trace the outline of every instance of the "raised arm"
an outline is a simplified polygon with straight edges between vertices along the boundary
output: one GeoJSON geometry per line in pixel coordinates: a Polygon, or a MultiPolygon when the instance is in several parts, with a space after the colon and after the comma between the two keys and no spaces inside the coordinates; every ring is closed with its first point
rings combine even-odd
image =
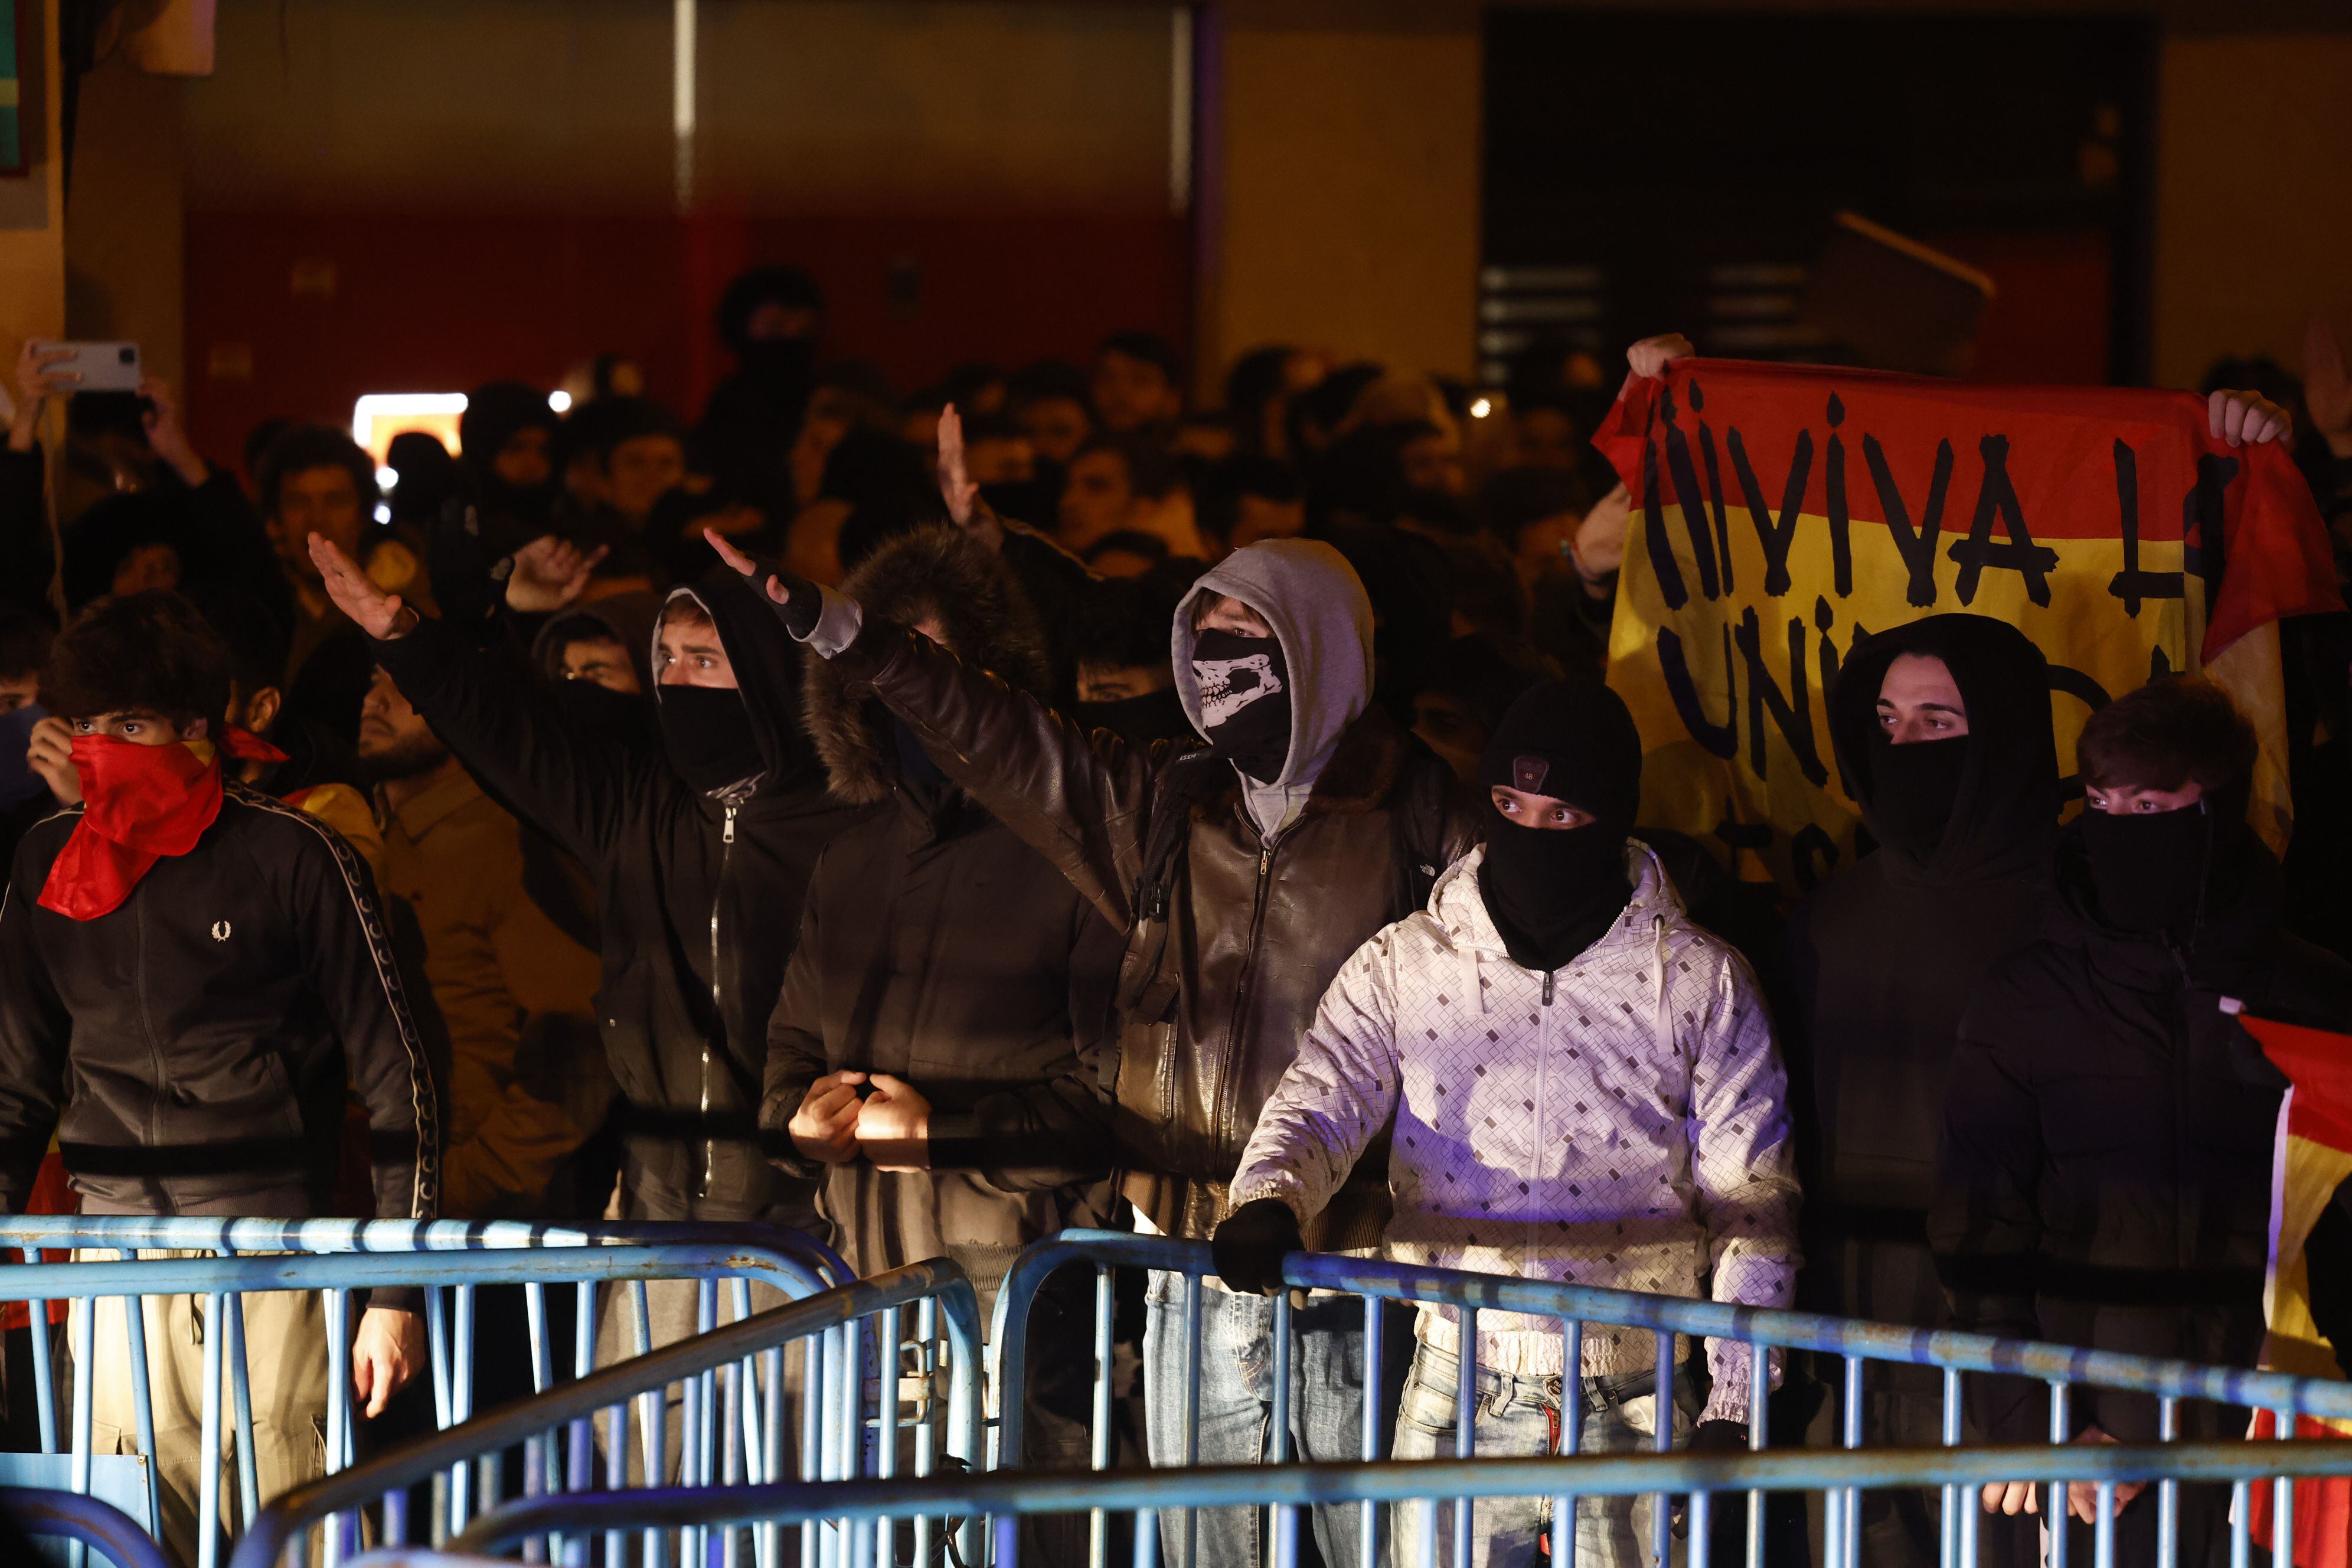
{"type": "Polygon", "coordinates": [[[1089,731],[919,634],[877,618],[867,620],[853,602],[759,566],[715,531],[708,535],[715,550],[769,601],[791,634],[872,690],[913,730],[934,762],[991,813],[1052,861],[1115,928],[1124,932],[1132,921],[1132,890],[1139,873],[1151,795],[1152,761],[1107,731],[1089,731]]]}
{"type": "Polygon", "coordinates": [[[552,700],[511,658],[496,648],[482,648],[442,621],[427,619],[372,583],[350,557],[314,533],[308,545],[331,599],[374,641],[375,658],[477,779],[519,816],[555,837],[575,858],[593,864],[602,859],[631,819],[674,784],[661,765],[619,746],[601,745],[566,722],[552,700]]]}

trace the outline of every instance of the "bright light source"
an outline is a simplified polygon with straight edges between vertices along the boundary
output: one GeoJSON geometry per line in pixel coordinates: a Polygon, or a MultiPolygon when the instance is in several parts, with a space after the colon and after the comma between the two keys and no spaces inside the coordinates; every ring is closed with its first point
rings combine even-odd
{"type": "Polygon", "coordinates": [[[1472,417],[1482,419],[1489,416],[1493,410],[1492,401],[1481,396],[1469,405],[1469,412],[1472,417]]]}
{"type": "Polygon", "coordinates": [[[352,424],[352,438],[382,466],[387,461],[389,444],[395,436],[413,429],[434,435],[453,456],[460,450],[457,426],[468,403],[464,393],[364,394],[356,401],[352,424]]]}
{"type": "Polygon", "coordinates": [[[378,502],[373,510],[374,521],[381,525],[388,525],[392,521],[392,511],[387,502],[378,502]]]}
{"type": "Polygon", "coordinates": [[[571,395],[566,391],[559,389],[551,393],[548,397],[548,402],[551,410],[560,415],[568,412],[572,405],[572,400],[571,395]]]}
{"type": "Polygon", "coordinates": [[[397,470],[389,467],[379,467],[376,470],[376,479],[379,489],[388,490],[395,487],[399,480],[399,475],[397,470]]]}

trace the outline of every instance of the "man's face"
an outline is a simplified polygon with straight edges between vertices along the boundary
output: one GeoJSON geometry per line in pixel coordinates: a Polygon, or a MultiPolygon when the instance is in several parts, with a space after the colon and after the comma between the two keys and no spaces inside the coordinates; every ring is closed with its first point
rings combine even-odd
{"type": "Polygon", "coordinates": [[[745,337],[754,340],[780,340],[797,339],[812,335],[816,324],[816,311],[806,307],[789,305],[778,300],[767,300],[755,307],[745,322],[745,337]]]}
{"type": "Polygon", "coordinates": [[[35,669],[16,675],[0,677],[0,716],[10,713],[38,700],[38,671],[35,669]]]}
{"type": "Polygon", "coordinates": [[[1969,732],[1964,700],[1946,663],[1933,655],[1905,654],[1893,660],[1883,680],[1876,709],[1878,721],[1890,744],[1899,745],[1961,737],[1969,732]]]}
{"type": "Polygon", "coordinates": [[[104,736],[144,746],[162,746],[180,741],[204,739],[210,726],[201,717],[182,724],[151,710],[131,709],[72,719],[69,726],[75,736],[104,736]]]}
{"type": "Polygon", "coordinates": [[[617,693],[638,694],[642,689],[637,674],[625,647],[613,637],[577,638],[565,644],[561,655],[561,667],[564,679],[588,681],[617,693]]]}
{"type": "Polygon", "coordinates": [[[1245,603],[1227,595],[1211,595],[1198,624],[1198,630],[1222,630],[1244,637],[1266,637],[1275,635],[1268,622],[1256,611],[1245,603]]]}
{"type": "Polygon", "coordinates": [[[169,543],[157,542],[137,545],[117,561],[110,585],[110,593],[118,596],[155,589],[176,589],[180,584],[182,563],[177,550],[169,543]]]}
{"type": "Polygon", "coordinates": [[[714,626],[707,617],[673,614],[666,616],[660,627],[655,660],[656,683],[667,686],[692,686],[726,689],[739,689],[739,682],[714,626]]]}
{"type": "Polygon", "coordinates": [[[377,669],[362,704],[357,747],[359,756],[377,778],[394,779],[414,777],[439,765],[451,754],[384,671],[377,669]]]}
{"type": "Polygon", "coordinates": [[[1304,533],[1306,520],[1304,500],[1285,501],[1244,494],[1240,499],[1230,544],[1235,550],[1264,540],[1298,537],[1304,533]]]}
{"type": "Polygon", "coordinates": [[[1034,399],[1024,405],[1019,416],[1037,455],[1067,465],[1092,431],[1092,422],[1085,406],[1075,398],[1055,396],[1034,399]]]}
{"type": "Polygon", "coordinates": [[[1077,700],[1087,703],[1106,703],[1142,697],[1173,686],[1172,671],[1165,665],[1120,666],[1083,659],[1077,668],[1077,700]]]}
{"type": "Polygon", "coordinates": [[[533,425],[516,431],[499,449],[491,465],[501,480],[520,488],[533,488],[546,483],[551,473],[549,430],[533,425]]]}
{"type": "Polygon", "coordinates": [[[1122,433],[1152,424],[1172,422],[1181,414],[1181,395],[1160,367],[1150,362],[1113,351],[1103,353],[1093,369],[1092,390],[1096,409],[1106,428],[1122,433]]]}
{"type": "Polygon", "coordinates": [[[279,481],[275,520],[280,553],[307,579],[316,583],[320,575],[308,552],[307,539],[317,532],[347,555],[357,557],[364,521],[359,491],[351,472],[338,464],[289,472],[279,481]]]}
{"type": "Polygon", "coordinates": [[[617,443],[606,457],[605,501],[632,522],[643,522],[662,497],[685,477],[686,468],[683,448],[677,437],[659,434],[633,437],[617,443]]]}
{"type": "Polygon", "coordinates": [[[967,476],[973,484],[1023,483],[1034,478],[1034,447],[1027,437],[999,437],[969,443],[966,453],[967,476]]]}
{"type": "Polygon", "coordinates": [[[1572,830],[1591,825],[1596,818],[1563,799],[1499,785],[1492,786],[1489,793],[1496,809],[1507,822],[1532,829],[1550,831],[1572,830]]]}
{"type": "Polygon", "coordinates": [[[1081,552],[1097,540],[1131,525],[1136,500],[1125,460],[1115,451],[1095,450],[1073,461],[1059,505],[1059,536],[1064,548],[1081,552]]]}
{"type": "Polygon", "coordinates": [[[1456,495],[1464,491],[1466,482],[1460,458],[1460,446],[1458,438],[1441,434],[1429,434],[1406,441],[1399,456],[1407,485],[1416,489],[1456,495]]]}
{"type": "Polygon", "coordinates": [[[2153,815],[2184,809],[2202,799],[2202,787],[2192,779],[2176,789],[2160,790],[2138,786],[2086,786],[2085,803],[2088,809],[2109,815],[2153,815]]]}

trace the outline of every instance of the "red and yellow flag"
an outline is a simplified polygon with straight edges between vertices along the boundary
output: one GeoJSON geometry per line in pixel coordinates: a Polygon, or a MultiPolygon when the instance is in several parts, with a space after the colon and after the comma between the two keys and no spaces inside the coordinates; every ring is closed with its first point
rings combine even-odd
{"type": "MultiPolygon", "coordinates": [[[[2265,1293],[2266,1334],[2262,1366],[2296,1375],[2344,1380],[2346,1357],[2321,1324],[2343,1322],[2352,1305],[2326,1299],[2345,1259],[2330,1259],[2318,1272],[2321,1299],[2315,1302],[2314,1242],[2352,1170],[2352,1036],[2242,1016],[2240,1020],[2291,1083],[2281,1110],[2273,1171],[2271,1240],[2265,1293]]],[[[2352,1479],[2304,1479],[2294,1484],[2293,1561],[2302,1568],[2352,1568],[2352,1479]]],[[[2272,1541],[2273,1488],[2249,1488],[2251,1529],[2266,1549],[2272,1541]]],[[[2296,1437],[2352,1437],[2352,1423],[2298,1415],[2296,1437]]],[[[2258,1441],[2277,1436],[2273,1413],[2259,1411],[2250,1435],[2258,1441]]]]}
{"type": "Polygon", "coordinates": [[[2206,405],[2189,395],[2150,391],[1984,386],[1872,372],[1692,359],[1676,362],[1663,379],[1633,379],[1595,439],[1626,480],[1633,504],[1607,676],[1632,710],[1644,741],[1643,820],[1711,843],[1744,876],[1805,890],[1853,858],[1856,808],[1840,783],[1822,697],[1841,661],[1868,634],[1938,612],[1963,611],[2008,619],[2047,654],[2062,767],[2091,710],[2158,674],[2200,670],[2230,689],[2264,743],[2255,790],[2258,828],[2277,847],[2288,826],[2278,618],[2340,606],[2326,531],[2290,456],[2276,447],[2231,447],[2208,436],[2206,405]]]}

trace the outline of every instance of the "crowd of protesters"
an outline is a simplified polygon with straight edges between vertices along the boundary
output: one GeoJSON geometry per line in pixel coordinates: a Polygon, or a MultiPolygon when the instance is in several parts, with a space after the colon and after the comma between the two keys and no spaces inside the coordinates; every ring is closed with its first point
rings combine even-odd
{"type": "MultiPolygon", "coordinates": [[[[2352,1030],[2341,822],[2347,641],[2332,624],[2296,633],[2298,853],[2284,869],[2245,824],[2253,733],[2217,688],[2174,678],[2117,698],[2080,738],[2083,808],[2065,827],[2042,654],[2004,622],[1940,615],[1874,636],[1838,672],[1828,724],[1874,848],[1791,910],[1731,881],[1694,843],[1637,821],[1643,745],[1601,673],[1629,520],[1625,489],[1589,445],[1612,390],[1591,354],[1531,355],[1503,395],[1282,345],[1244,355],[1207,413],[1169,344],[1121,332],[1087,365],[966,366],[910,396],[825,349],[823,298],[802,272],[772,267],[738,280],[718,323],[737,366],[688,425],[614,362],[562,417],[541,388],[499,382],[470,395],[455,457],[424,435],[394,442],[394,488],[341,429],[277,422],[255,434],[240,477],[192,449],[169,388],[77,395],[50,350],[26,345],[0,479],[0,837],[12,855],[0,925],[0,1207],[108,1214],[776,1222],[824,1235],[863,1273],[945,1254],[991,1299],[1022,1247],[1067,1226],[1114,1226],[1213,1243],[1193,1373],[1180,1279],[1153,1275],[1141,1304],[1142,1446],[1174,1463],[1196,1411],[1201,1463],[1256,1463],[1269,1451],[1269,1331],[1283,1257],[1302,1247],[2249,1365],[2259,1352],[2277,1077],[2221,1005],[2352,1030]]],[[[1748,1445],[1748,1349],[1713,1342],[1661,1388],[1648,1333],[1593,1328],[1570,1369],[1553,1324],[1492,1311],[1478,1319],[1477,1451],[1549,1453],[1573,1398],[1586,1449],[1748,1445]]],[[[1454,1452],[1459,1335],[1428,1310],[1367,1386],[1359,1304],[1307,1296],[1296,1309],[1291,1453],[1354,1458],[1370,1404],[1403,1458],[1454,1452]]],[[[2299,385],[2242,363],[2210,389],[2216,434],[2292,443],[2331,524],[2352,518],[2352,385],[2323,328],[2299,385]]],[[[310,1475],[327,1366],[315,1297],[247,1314],[264,1494],[310,1475]]],[[[1086,1462],[1091,1292],[1044,1295],[1026,1462],[1086,1462]]],[[[202,1332],[149,1318],[167,1536],[192,1541],[202,1332]]],[[[415,1292],[378,1290],[356,1326],[352,1374],[375,1417],[423,1362],[415,1292]]],[[[1936,1497],[1897,1491],[1864,1508],[1872,1562],[1937,1558],[1936,1497]]],[[[1891,1373],[1862,1416],[1872,1444],[1941,1440],[1940,1389],[1891,1373]]],[[[1648,1501],[1581,1502],[1580,1560],[1642,1562],[1648,1501]]],[[[1478,1504],[1475,1562],[1533,1563],[1548,1504],[1478,1504]]],[[[1839,1414],[1801,1361],[1770,1367],[1776,1442],[1839,1414]]],[[[1970,1430],[1995,1438],[2047,1434],[2044,1396],[1988,1378],[1970,1430]]],[[[2154,1401],[2101,1394],[2072,1412],[2083,1440],[2153,1436],[2154,1401]]],[[[1200,1562],[1256,1562],[1261,1513],[1203,1510],[1200,1562]]],[[[1364,1518],[1352,1504],[1309,1510],[1322,1562],[1358,1562],[1364,1518]]],[[[2226,1549],[2221,1508],[2184,1488],[2184,1563],[2226,1549]]],[[[692,1289],[652,1288],[653,1342],[694,1331],[692,1289]]],[[[100,1420],[134,1447],[127,1389],[96,1368],[100,1420]]],[[[1982,1505],[2029,1531],[2041,1497],[2021,1481],[1982,1505]]],[[[1685,342],[1633,344],[1632,374],[1659,375],[1685,342]]],[[[1041,1561],[1070,1561],[1083,1540],[1037,1528],[1041,1561]]],[[[616,1360],[637,1327],[610,1312],[599,1356],[616,1360]]]]}

